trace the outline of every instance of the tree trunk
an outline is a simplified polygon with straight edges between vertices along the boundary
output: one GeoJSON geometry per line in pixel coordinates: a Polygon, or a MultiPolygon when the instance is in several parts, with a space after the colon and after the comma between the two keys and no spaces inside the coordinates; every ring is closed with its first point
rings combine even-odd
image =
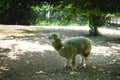
{"type": "Polygon", "coordinates": [[[90,29],[89,32],[91,35],[98,36],[99,34],[99,33],[98,29],[100,16],[94,15],[95,14],[90,14],[89,17],[89,25],[90,29]]]}

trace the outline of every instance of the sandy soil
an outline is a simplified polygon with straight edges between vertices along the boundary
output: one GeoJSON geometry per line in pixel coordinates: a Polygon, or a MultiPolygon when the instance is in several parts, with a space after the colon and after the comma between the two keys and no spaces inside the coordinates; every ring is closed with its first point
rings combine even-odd
{"type": "MultiPolygon", "coordinates": [[[[115,29],[100,29],[100,30],[104,36],[100,36],[96,37],[92,36],[89,36],[88,33],[89,28],[87,27],[59,27],[49,27],[29,26],[22,26],[16,25],[18,26],[12,25],[0,25],[0,80],[120,80],[120,34],[120,29],[119,28],[115,29]],[[78,67],[77,73],[73,74],[70,74],[71,70],[70,68],[66,69],[64,67],[63,68],[65,59],[58,55],[54,49],[50,44],[48,39],[48,35],[52,32],[57,32],[60,36],[62,40],[68,39],[69,37],[78,36],[83,36],[87,37],[92,40],[93,45],[89,62],[87,62],[87,66],[86,68],[78,67]],[[31,33],[26,32],[26,33],[21,32],[21,30],[40,30],[40,32],[35,33],[31,32],[31,33]]],[[[77,56],[76,59],[77,65],[80,59],[80,56],[77,56]]]]}

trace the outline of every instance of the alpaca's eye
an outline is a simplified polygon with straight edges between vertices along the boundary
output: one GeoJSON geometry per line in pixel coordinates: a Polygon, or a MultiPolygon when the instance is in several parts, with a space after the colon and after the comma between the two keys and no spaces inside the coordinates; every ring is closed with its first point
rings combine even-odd
{"type": "Polygon", "coordinates": [[[50,39],[50,37],[47,38],[50,39]]]}
{"type": "Polygon", "coordinates": [[[53,36],[56,37],[56,35],[53,36]]]}
{"type": "Polygon", "coordinates": [[[57,35],[54,35],[54,38],[57,38],[57,35]]]}

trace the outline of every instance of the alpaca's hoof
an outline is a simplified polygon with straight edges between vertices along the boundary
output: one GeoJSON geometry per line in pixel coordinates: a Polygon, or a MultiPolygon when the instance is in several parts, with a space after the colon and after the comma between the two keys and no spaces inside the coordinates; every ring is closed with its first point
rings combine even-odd
{"type": "Polygon", "coordinates": [[[70,71],[70,74],[74,74],[72,75],[76,74],[80,74],[80,72],[74,71],[70,71]]]}
{"type": "Polygon", "coordinates": [[[86,68],[86,64],[83,64],[82,67],[85,68],[86,68]]]}
{"type": "Polygon", "coordinates": [[[71,69],[73,70],[71,71],[75,71],[76,73],[77,69],[76,67],[71,69]]]}
{"type": "Polygon", "coordinates": [[[76,67],[79,68],[86,68],[86,64],[80,64],[76,67]]]}
{"type": "Polygon", "coordinates": [[[71,66],[64,66],[65,69],[71,69],[71,66]]]}

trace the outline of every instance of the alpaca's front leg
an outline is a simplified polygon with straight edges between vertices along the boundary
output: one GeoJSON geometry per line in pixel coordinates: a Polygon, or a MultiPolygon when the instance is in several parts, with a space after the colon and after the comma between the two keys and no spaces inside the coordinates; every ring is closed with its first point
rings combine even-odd
{"type": "Polygon", "coordinates": [[[85,58],[82,58],[82,65],[85,69],[86,65],[86,61],[85,58]]]}
{"type": "Polygon", "coordinates": [[[64,66],[65,68],[69,67],[69,65],[70,59],[66,59],[65,65],[64,66]]]}
{"type": "Polygon", "coordinates": [[[86,63],[84,62],[86,62],[84,57],[82,57],[82,61],[80,61],[80,64],[83,65],[81,66],[85,68],[86,67],[86,63]]]}
{"type": "Polygon", "coordinates": [[[72,67],[73,72],[74,71],[78,68],[76,68],[76,64],[75,59],[76,55],[73,55],[71,63],[72,67]]]}

